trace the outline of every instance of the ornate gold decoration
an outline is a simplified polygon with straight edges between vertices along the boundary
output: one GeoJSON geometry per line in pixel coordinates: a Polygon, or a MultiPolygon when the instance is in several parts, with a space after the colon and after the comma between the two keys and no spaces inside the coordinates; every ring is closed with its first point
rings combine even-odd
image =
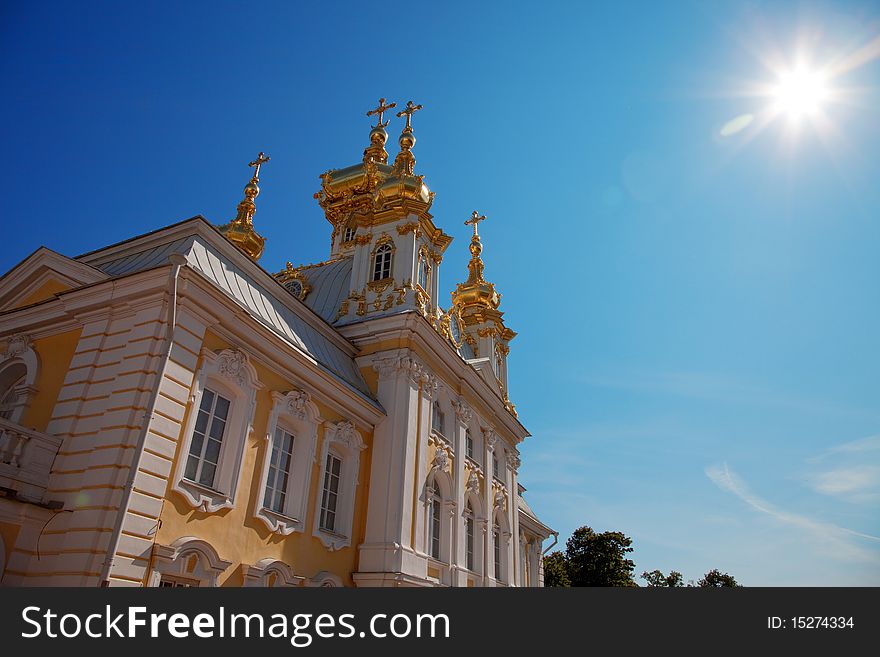
{"type": "Polygon", "coordinates": [[[412,222],[397,226],[396,231],[397,229],[398,234],[402,236],[410,232],[414,233],[417,238],[421,236],[421,232],[419,224],[416,222],[412,222]]]}
{"type": "Polygon", "coordinates": [[[394,296],[393,294],[389,294],[386,298],[385,303],[383,307],[383,310],[387,310],[391,309],[394,304],[394,296]]]}
{"type": "Polygon", "coordinates": [[[394,285],[394,280],[391,278],[387,278],[376,281],[372,281],[368,282],[367,287],[370,290],[378,294],[382,293],[393,285],[394,285]]]}
{"type": "Polygon", "coordinates": [[[292,294],[301,300],[304,300],[312,288],[301,271],[304,268],[295,268],[288,260],[284,270],[275,274],[275,278],[292,294]]]}
{"type": "Polygon", "coordinates": [[[255,168],[253,176],[244,189],[245,198],[238,204],[236,217],[229,223],[219,226],[218,229],[221,233],[254,261],[260,258],[264,250],[265,238],[261,236],[254,230],[253,219],[256,210],[254,201],[261,191],[258,186],[260,167],[271,159],[261,151],[256,159],[247,165],[255,168]]]}
{"type": "Polygon", "coordinates": [[[372,233],[365,234],[359,235],[355,237],[355,244],[360,245],[364,245],[369,244],[372,239],[372,233]]]}

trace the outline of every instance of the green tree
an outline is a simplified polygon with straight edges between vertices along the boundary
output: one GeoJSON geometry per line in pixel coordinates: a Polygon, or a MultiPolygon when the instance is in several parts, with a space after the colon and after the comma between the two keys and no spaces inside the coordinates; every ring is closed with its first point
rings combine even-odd
{"type": "Polygon", "coordinates": [[[632,551],[632,539],[619,532],[605,532],[598,534],[589,527],[585,526],[576,530],[566,543],[565,556],[568,576],[572,586],[636,586],[632,576],[635,565],[633,561],[626,558],[626,554],[632,551]]]}
{"type": "Polygon", "coordinates": [[[713,569],[704,575],[697,583],[697,587],[738,587],[740,586],[732,576],[726,573],[722,573],[717,569],[713,569]]]}
{"type": "Polygon", "coordinates": [[[655,570],[650,572],[643,572],[641,578],[646,580],[649,587],[684,587],[682,574],[677,571],[670,571],[669,575],[665,575],[659,570],[655,570]]]}
{"type": "Polygon", "coordinates": [[[571,583],[568,573],[565,555],[560,551],[555,551],[544,557],[544,587],[570,587],[571,583]]]}

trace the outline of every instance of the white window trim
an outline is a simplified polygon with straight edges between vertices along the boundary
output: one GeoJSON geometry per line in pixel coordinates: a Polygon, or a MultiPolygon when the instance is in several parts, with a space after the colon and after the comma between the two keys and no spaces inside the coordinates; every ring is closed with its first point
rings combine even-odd
{"type": "MultiPolygon", "coordinates": [[[[23,365],[26,371],[24,382],[15,386],[17,397],[8,421],[19,423],[37,391],[35,384],[38,376],[40,363],[38,355],[32,348],[30,337],[22,334],[12,336],[8,339],[6,351],[0,358],[0,372],[17,364],[23,365]]],[[[5,391],[0,391],[1,396],[5,391]]]]}
{"type": "Polygon", "coordinates": [[[317,407],[306,392],[294,390],[284,394],[272,390],[273,407],[270,413],[265,441],[265,453],[260,474],[255,516],[264,523],[271,532],[285,536],[297,531],[305,531],[305,520],[307,512],[311,478],[317,442],[318,425],[322,421],[317,407]],[[272,452],[273,442],[277,427],[293,435],[293,453],[283,512],[279,513],[264,506],[265,492],[272,452]]]}
{"type": "Polygon", "coordinates": [[[154,563],[148,582],[149,587],[158,587],[163,576],[192,580],[198,580],[201,586],[218,587],[218,577],[233,564],[229,561],[223,560],[212,546],[204,540],[187,535],[176,540],[168,546],[156,544],[153,549],[154,563]],[[192,556],[196,557],[195,567],[191,570],[187,570],[192,556]]]}
{"type": "Polygon", "coordinates": [[[302,586],[306,578],[295,574],[290,566],[283,562],[272,558],[265,558],[252,565],[242,565],[243,587],[269,587],[269,579],[272,574],[276,575],[275,588],[296,587],[302,586]]]}
{"type": "Polygon", "coordinates": [[[478,488],[471,487],[465,494],[461,515],[462,523],[462,532],[465,539],[464,551],[462,553],[462,567],[471,572],[479,574],[485,571],[484,557],[487,527],[487,522],[478,488]],[[468,569],[466,561],[466,522],[468,502],[470,504],[474,525],[474,568],[468,569]]]}
{"type": "Polygon", "coordinates": [[[454,485],[452,478],[446,470],[451,462],[448,452],[441,446],[437,446],[430,473],[426,479],[422,496],[423,508],[423,525],[424,529],[422,549],[424,554],[433,561],[446,565],[451,564],[451,553],[452,520],[455,515],[456,502],[453,495],[454,485]],[[440,524],[440,534],[439,538],[440,550],[439,558],[433,556],[431,543],[432,521],[431,513],[432,509],[432,494],[435,490],[441,501],[440,524]]]}
{"type": "Polygon", "coordinates": [[[245,353],[239,350],[227,349],[217,353],[204,349],[202,353],[202,365],[196,377],[190,399],[190,408],[171,488],[179,493],[193,508],[199,508],[206,512],[214,512],[226,508],[234,508],[244,449],[251,431],[257,391],[264,386],[258,381],[256,372],[245,353]],[[229,398],[231,402],[213,488],[188,480],[184,476],[185,469],[199,408],[205,388],[210,388],[229,398]]]}
{"type": "Polygon", "coordinates": [[[350,546],[352,542],[354,507],[360,467],[360,452],[367,447],[360,434],[350,421],[343,421],[336,424],[325,423],[324,439],[319,460],[320,470],[320,485],[316,499],[316,507],[314,511],[313,534],[329,549],[333,551],[350,546]],[[320,525],[321,507],[322,497],[321,493],[325,476],[327,456],[331,451],[342,461],[336,511],[336,519],[334,531],[325,530],[320,525]]]}

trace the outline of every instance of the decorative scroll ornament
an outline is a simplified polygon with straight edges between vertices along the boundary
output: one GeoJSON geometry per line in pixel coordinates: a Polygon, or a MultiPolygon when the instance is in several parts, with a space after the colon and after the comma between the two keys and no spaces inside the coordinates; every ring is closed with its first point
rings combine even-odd
{"type": "Polygon", "coordinates": [[[353,449],[362,450],[366,448],[366,446],[361,439],[354,425],[351,421],[345,420],[334,425],[335,433],[335,439],[353,449]]]}
{"type": "Polygon", "coordinates": [[[495,490],[494,497],[494,505],[496,508],[505,509],[506,496],[503,490],[499,488],[495,490]]]}
{"type": "Polygon", "coordinates": [[[219,374],[232,380],[240,387],[246,386],[248,380],[248,376],[246,372],[247,358],[243,351],[237,350],[225,350],[219,355],[217,365],[217,370],[219,374]]]}
{"type": "Polygon", "coordinates": [[[432,465],[432,469],[436,470],[445,471],[448,466],[450,461],[449,456],[445,449],[441,448],[436,448],[435,454],[432,465]]]}
{"type": "Polygon", "coordinates": [[[6,357],[11,358],[17,357],[28,351],[31,347],[31,342],[29,336],[22,334],[18,334],[13,336],[9,339],[6,351],[6,357]]]}
{"type": "Polygon", "coordinates": [[[507,456],[507,460],[509,465],[514,471],[518,470],[521,464],[521,460],[518,454],[514,452],[510,452],[507,456]]]}
{"type": "Polygon", "coordinates": [[[453,405],[457,418],[465,425],[469,424],[472,420],[473,414],[472,410],[468,404],[462,400],[458,399],[453,401],[453,405]]]}
{"type": "Polygon", "coordinates": [[[483,428],[483,431],[488,449],[490,452],[494,452],[495,445],[498,439],[497,435],[493,429],[489,428],[483,428]]]}
{"type": "Polygon", "coordinates": [[[468,479],[466,483],[466,491],[474,494],[478,495],[480,491],[480,479],[475,470],[471,470],[468,479]]]}
{"type": "Polygon", "coordinates": [[[292,390],[286,395],[287,401],[288,412],[295,417],[301,420],[304,420],[306,416],[306,406],[310,400],[310,395],[306,392],[298,390],[292,390]]]}

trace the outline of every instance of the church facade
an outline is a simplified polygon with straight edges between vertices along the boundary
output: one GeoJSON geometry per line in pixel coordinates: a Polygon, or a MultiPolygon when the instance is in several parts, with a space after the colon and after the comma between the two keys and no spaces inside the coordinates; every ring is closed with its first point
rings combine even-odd
{"type": "Polygon", "coordinates": [[[538,519],[523,499],[518,445],[529,436],[508,396],[507,355],[515,332],[506,326],[495,286],[485,278],[477,211],[466,223],[473,228],[467,278],[457,286],[446,309],[439,299],[438,271],[451,240],[430,214],[434,194],[415,171],[413,114],[422,107],[410,103],[397,115],[404,119],[398,156],[389,164],[385,113],[395,106],[382,100],[361,162],[323,174],[316,198],[329,224],[332,246],[326,262],[269,273],[258,264],[265,240],[254,227],[260,169],[269,159],[260,153],[234,220],[216,227],[200,216],[72,258],[41,247],[0,278],[0,585],[16,586],[542,586],[542,544],[554,532],[538,519]]]}

